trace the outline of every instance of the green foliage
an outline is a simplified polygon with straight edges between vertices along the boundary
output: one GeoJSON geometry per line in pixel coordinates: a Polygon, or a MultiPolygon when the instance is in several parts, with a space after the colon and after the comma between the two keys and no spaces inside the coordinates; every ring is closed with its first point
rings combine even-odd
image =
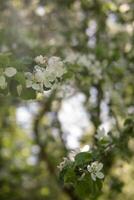
{"type": "Polygon", "coordinates": [[[92,158],[91,155],[91,153],[87,152],[80,152],[82,153],[78,153],[75,157],[75,165],[78,166],[88,163],[92,158]]]}
{"type": "Polygon", "coordinates": [[[90,197],[91,199],[95,199],[97,196],[101,194],[102,182],[99,178],[95,181],[92,179],[90,173],[88,173],[86,172],[86,168],[87,164],[89,164],[91,160],[91,153],[85,152],[81,152],[75,156],[75,160],[74,162],[70,162],[70,160],[65,166],[60,173],[60,179],[63,180],[63,181],[65,185],[68,184],[73,186],[77,195],[81,197],[90,197]],[[83,174],[84,173],[86,174],[83,174]]]}
{"type": "Polygon", "coordinates": [[[96,199],[98,195],[102,194],[101,193],[102,184],[100,180],[98,180],[95,182],[93,181],[89,175],[87,175],[82,179],[84,180],[78,181],[77,182],[75,186],[76,188],[76,192],[77,192],[79,196],[81,196],[85,198],[85,197],[89,197],[91,199],[96,199]]]}

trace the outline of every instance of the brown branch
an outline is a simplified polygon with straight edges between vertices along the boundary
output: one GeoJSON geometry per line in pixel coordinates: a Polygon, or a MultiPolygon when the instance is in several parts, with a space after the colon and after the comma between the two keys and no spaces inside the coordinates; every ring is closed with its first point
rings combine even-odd
{"type": "Polygon", "coordinates": [[[33,129],[36,143],[40,146],[40,150],[41,150],[40,152],[41,160],[45,162],[47,166],[48,170],[51,176],[52,174],[53,176],[54,177],[56,181],[60,188],[61,187],[63,191],[64,192],[69,196],[71,200],[80,200],[75,194],[73,188],[69,187],[63,187],[58,180],[57,173],[56,175],[56,170],[54,166],[50,161],[49,157],[46,151],[45,150],[46,144],[42,144],[42,142],[40,140],[39,133],[39,129],[40,123],[43,117],[46,112],[50,111],[51,104],[55,96],[56,91],[53,91],[49,98],[48,99],[44,101],[43,107],[39,113],[36,117],[35,121],[34,119],[34,124],[32,125],[34,125],[33,129]]]}

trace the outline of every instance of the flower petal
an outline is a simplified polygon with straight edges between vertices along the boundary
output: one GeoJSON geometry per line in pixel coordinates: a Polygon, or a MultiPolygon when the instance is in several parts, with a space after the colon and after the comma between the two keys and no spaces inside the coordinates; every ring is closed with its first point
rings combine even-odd
{"type": "Polygon", "coordinates": [[[91,172],[92,170],[90,165],[88,165],[87,168],[88,172],[91,172]]]}
{"type": "Polygon", "coordinates": [[[44,86],[47,88],[51,88],[52,86],[52,84],[48,81],[50,80],[44,80],[44,86]]]}
{"type": "Polygon", "coordinates": [[[91,174],[91,178],[95,181],[96,181],[96,175],[92,173],[91,174]]]}
{"type": "Polygon", "coordinates": [[[35,90],[40,90],[40,85],[36,83],[34,83],[33,85],[32,83],[32,88],[35,90]]]}
{"type": "Polygon", "coordinates": [[[97,172],[96,175],[99,179],[103,179],[104,178],[104,174],[101,172],[97,172]]]}
{"type": "Polygon", "coordinates": [[[33,78],[33,74],[30,72],[25,72],[25,75],[28,80],[32,80],[33,78]]]}
{"type": "Polygon", "coordinates": [[[30,80],[26,80],[26,88],[28,88],[32,87],[32,83],[34,83],[30,80]]]}
{"type": "Polygon", "coordinates": [[[99,171],[103,168],[103,164],[101,163],[99,163],[96,168],[97,171],[99,171]]]}

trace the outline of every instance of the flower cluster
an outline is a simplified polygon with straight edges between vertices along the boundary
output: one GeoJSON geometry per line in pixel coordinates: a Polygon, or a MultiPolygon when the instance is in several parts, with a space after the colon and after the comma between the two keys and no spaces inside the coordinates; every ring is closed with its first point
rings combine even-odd
{"type": "Polygon", "coordinates": [[[87,69],[91,75],[91,76],[95,77],[95,80],[93,80],[97,83],[100,79],[101,80],[103,76],[103,72],[105,68],[106,68],[108,63],[107,64],[107,60],[101,60],[103,61],[98,60],[96,56],[93,54],[83,54],[75,53],[71,52],[71,55],[69,52],[66,57],[66,62],[68,62],[72,64],[78,64],[80,66],[87,68],[87,69]]]}
{"type": "Polygon", "coordinates": [[[41,55],[35,58],[35,61],[37,65],[34,66],[34,69],[32,73],[31,72],[27,72],[25,73],[26,79],[26,87],[29,88],[31,87],[32,88],[35,90],[39,91],[43,91],[45,86],[45,88],[51,88],[55,82],[56,82],[59,77],[60,79],[65,72],[66,72],[64,66],[63,62],[59,57],[53,56],[48,59],[45,57],[41,55]]]}
{"type": "Polygon", "coordinates": [[[5,70],[1,69],[0,74],[0,87],[1,89],[5,89],[7,86],[7,84],[6,77],[10,77],[9,78],[14,76],[17,72],[17,70],[15,68],[11,67],[7,67],[5,70]]]}
{"type": "MultiPolygon", "coordinates": [[[[86,165],[83,165],[84,167],[85,168],[81,167],[79,169],[79,173],[80,171],[81,175],[78,179],[80,182],[86,175],[90,174],[93,181],[96,181],[98,177],[98,179],[103,179],[104,177],[104,175],[102,171],[103,167],[103,163],[102,163],[98,161],[94,161],[89,164],[85,166],[86,165]]],[[[62,162],[56,167],[59,168],[60,172],[65,169],[66,166],[71,166],[72,163],[74,167],[76,163],[73,163],[75,162],[66,157],[64,157],[62,162]]]]}
{"type": "Polygon", "coordinates": [[[95,181],[96,181],[96,178],[103,179],[104,177],[104,175],[101,171],[103,167],[103,164],[101,162],[95,161],[90,164],[92,165],[88,165],[87,168],[88,172],[91,174],[91,178],[95,181]]]}

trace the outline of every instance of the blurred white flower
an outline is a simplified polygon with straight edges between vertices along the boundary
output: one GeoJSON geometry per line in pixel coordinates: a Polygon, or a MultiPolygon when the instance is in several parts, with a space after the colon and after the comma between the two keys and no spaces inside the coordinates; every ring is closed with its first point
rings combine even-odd
{"type": "Polygon", "coordinates": [[[45,56],[44,58],[41,54],[39,57],[38,55],[35,59],[35,62],[38,64],[46,64],[47,60],[45,56]]]}
{"type": "Polygon", "coordinates": [[[33,83],[32,86],[33,89],[39,91],[41,89],[39,84],[35,83],[33,83]]]}
{"type": "Polygon", "coordinates": [[[15,75],[17,72],[17,70],[16,69],[12,67],[7,67],[9,68],[6,68],[4,73],[7,77],[11,77],[15,75]]]}
{"type": "Polygon", "coordinates": [[[28,88],[32,87],[33,81],[33,74],[29,72],[27,72],[25,73],[26,81],[26,87],[28,88]]]}
{"type": "Polygon", "coordinates": [[[35,66],[34,67],[34,75],[35,81],[39,82],[43,82],[45,74],[45,68],[41,67],[37,65],[35,66]]]}
{"type": "Polygon", "coordinates": [[[97,132],[97,135],[94,136],[100,141],[101,140],[110,140],[110,137],[107,132],[106,132],[104,128],[99,128],[97,132]]]}
{"type": "Polygon", "coordinates": [[[48,66],[52,67],[56,67],[60,61],[61,60],[60,57],[54,56],[53,56],[49,58],[48,61],[48,66]]]}
{"type": "Polygon", "coordinates": [[[61,77],[65,72],[64,66],[63,63],[59,57],[53,56],[48,59],[45,57],[41,55],[35,58],[35,62],[39,65],[35,65],[32,73],[29,72],[25,73],[26,77],[26,86],[27,88],[31,87],[35,90],[39,91],[43,91],[43,87],[50,88],[56,83],[58,77],[61,77]]]}
{"type": "Polygon", "coordinates": [[[48,59],[48,65],[46,69],[47,72],[50,73],[54,73],[56,77],[60,77],[65,73],[65,69],[64,68],[63,63],[60,58],[61,57],[52,56],[52,57],[48,59]]]}
{"type": "Polygon", "coordinates": [[[119,11],[122,13],[124,13],[130,10],[130,5],[126,3],[122,4],[121,4],[119,8],[119,11]]]}
{"type": "Polygon", "coordinates": [[[35,12],[38,16],[42,16],[41,17],[45,15],[45,8],[42,6],[38,6],[35,11],[35,12]]]}
{"type": "Polygon", "coordinates": [[[3,68],[0,74],[0,87],[1,89],[5,89],[7,86],[6,77],[13,77],[17,72],[18,71],[14,68],[12,67],[8,67],[4,70],[3,68]]]}

